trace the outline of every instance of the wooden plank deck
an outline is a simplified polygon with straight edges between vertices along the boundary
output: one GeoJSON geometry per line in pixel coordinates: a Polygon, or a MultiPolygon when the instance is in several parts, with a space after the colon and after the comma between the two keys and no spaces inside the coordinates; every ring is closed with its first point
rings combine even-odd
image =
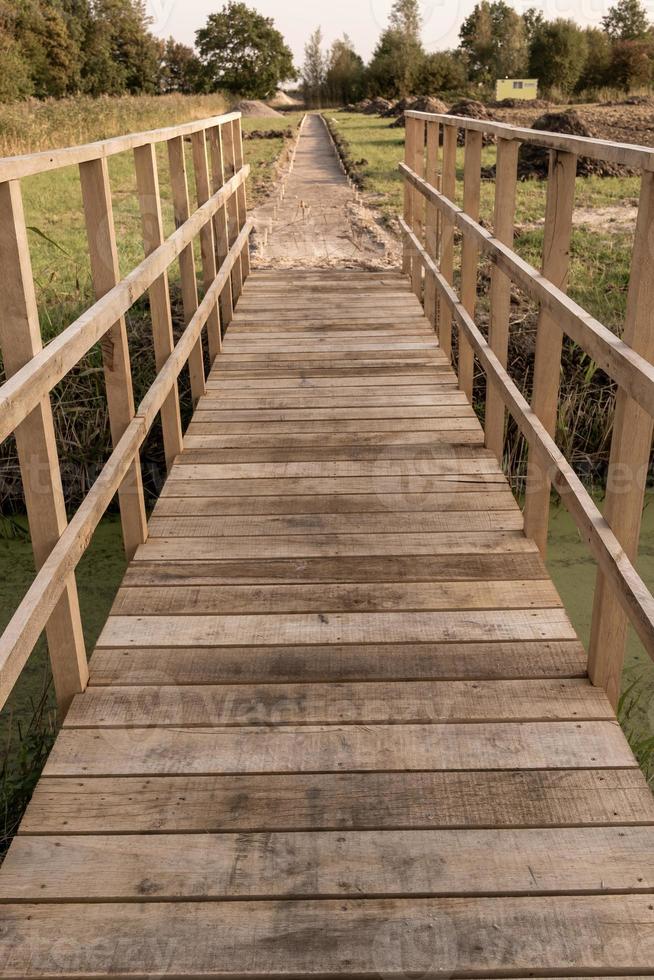
{"type": "Polygon", "coordinates": [[[654,801],[604,694],[587,681],[585,655],[535,547],[522,532],[522,515],[410,287],[400,275],[336,271],[253,273],[150,525],[150,538],[132,561],[92,660],[90,688],[74,701],[0,876],[0,976],[5,977],[434,977],[621,976],[654,975],[654,801]]]}

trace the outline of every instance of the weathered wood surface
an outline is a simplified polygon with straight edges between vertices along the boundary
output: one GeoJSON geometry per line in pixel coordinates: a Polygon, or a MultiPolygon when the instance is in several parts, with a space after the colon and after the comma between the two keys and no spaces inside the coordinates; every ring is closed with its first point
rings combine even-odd
{"type": "Polygon", "coordinates": [[[150,536],[131,563],[91,662],[90,687],[74,701],[0,876],[0,977],[293,977],[389,976],[552,977],[651,975],[654,958],[654,801],[604,694],[587,681],[585,656],[535,545],[523,536],[521,514],[406,279],[396,274],[304,271],[255,272],[247,281],[190,428],[150,522],[150,536]]]}

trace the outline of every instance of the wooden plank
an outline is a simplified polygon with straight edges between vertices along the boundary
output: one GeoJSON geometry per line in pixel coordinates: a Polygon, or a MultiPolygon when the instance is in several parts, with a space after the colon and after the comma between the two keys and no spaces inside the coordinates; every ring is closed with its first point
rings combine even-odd
{"type": "Polygon", "coordinates": [[[61,730],[44,769],[45,776],[178,775],[356,771],[481,770],[600,768],[606,769],[638,767],[617,722],[583,722],[486,723],[482,724],[392,725],[392,739],[386,726],[302,726],[221,728],[211,727],[160,729],[139,728],[103,730],[93,729],[61,730]]]}
{"type": "MultiPolygon", "coordinates": [[[[205,204],[211,196],[211,191],[207,153],[206,137],[203,130],[192,135],[192,150],[198,208],[205,204]]],[[[207,291],[217,276],[213,223],[207,222],[200,231],[200,240],[204,290],[207,291]]],[[[218,304],[212,310],[207,320],[207,332],[210,362],[212,362],[220,352],[222,344],[222,334],[218,304]]]]}
{"type": "Polygon", "coordinates": [[[236,422],[228,421],[220,416],[230,413],[213,413],[213,419],[209,413],[196,414],[197,421],[192,421],[187,430],[187,436],[201,436],[222,437],[234,443],[234,437],[249,437],[253,439],[258,435],[265,440],[277,439],[283,444],[285,436],[312,438],[318,444],[322,444],[322,438],[340,438],[343,443],[346,437],[356,439],[356,434],[366,435],[374,433],[401,433],[408,437],[412,435],[416,437],[425,432],[431,433],[479,429],[479,424],[471,409],[467,411],[461,406],[458,415],[447,411],[444,417],[414,417],[404,418],[390,417],[375,419],[357,418],[299,419],[288,421],[263,420],[236,422]]]}
{"type": "MultiPolygon", "coordinates": [[[[407,165],[413,168],[415,160],[416,127],[415,123],[407,121],[405,129],[405,149],[404,158],[407,165]]],[[[403,188],[404,198],[404,203],[403,212],[409,227],[413,228],[413,207],[415,198],[411,188],[406,183],[403,188]]],[[[412,251],[405,245],[403,252],[403,258],[402,271],[405,275],[412,276],[412,251]]]]}
{"type": "Polygon", "coordinates": [[[499,896],[626,892],[645,893],[654,889],[654,828],[641,826],[626,834],[619,828],[598,828],[341,832],[226,835],[181,835],[21,837],[15,842],[5,860],[0,881],[1,902],[86,901],[92,899],[109,901],[144,900],[144,881],[149,881],[148,895],[158,901],[237,898],[321,898],[393,896],[438,897],[476,895],[499,896]]]}
{"type": "Polygon", "coordinates": [[[414,644],[406,643],[356,645],[269,646],[239,647],[143,647],[99,646],[92,659],[91,685],[102,687],[159,686],[163,683],[184,685],[250,683],[331,683],[417,680],[518,680],[534,678],[578,678],[587,676],[582,646],[577,641],[529,641],[499,642],[481,641],[476,643],[467,642],[414,644]]]}
{"type": "MultiPolygon", "coordinates": [[[[469,129],[465,135],[463,210],[475,221],[479,221],[481,181],[482,134],[469,129]]],[[[464,236],[462,244],[461,259],[461,302],[474,319],[477,299],[478,247],[469,236],[464,236]]],[[[472,404],[473,398],[474,357],[472,349],[462,332],[459,332],[458,372],[459,386],[472,404]]]]}
{"type": "Polygon", "coordinates": [[[459,480],[470,475],[489,477],[502,476],[495,461],[477,450],[474,455],[466,453],[467,447],[461,447],[458,451],[433,459],[425,458],[408,461],[400,459],[379,459],[371,461],[350,461],[283,463],[272,463],[194,464],[178,463],[170,475],[171,482],[205,479],[235,479],[316,478],[321,479],[330,478],[402,476],[407,477],[434,476],[452,476],[459,480]]]}
{"type": "MultiPolygon", "coordinates": [[[[235,166],[237,172],[243,167],[244,161],[241,116],[232,120],[231,126],[233,131],[235,166]]],[[[239,230],[242,229],[247,219],[247,197],[246,184],[241,184],[237,192],[237,196],[239,219],[239,230]]],[[[241,268],[243,285],[250,274],[249,240],[243,248],[241,256],[241,268]]]]}
{"type": "Polygon", "coordinates": [[[242,613],[336,611],[378,612],[404,610],[436,610],[561,608],[561,602],[552,583],[547,581],[519,581],[504,580],[497,582],[440,582],[437,589],[430,583],[361,583],[306,585],[262,585],[253,592],[250,586],[223,586],[217,594],[213,586],[173,587],[133,587],[119,591],[112,610],[113,614],[126,616],[191,614],[209,615],[242,613]]]}
{"type": "Polygon", "coordinates": [[[586,653],[578,641],[482,642],[475,643],[457,642],[444,644],[330,645],[271,647],[147,647],[143,648],[99,647],[92,657],[90,684],[96,686],[158,686],[162,684],[199,684],[332,682],[390,680],[469,680],[586,677],[586,653]]]}
{"type": "MultiPolygon", "coordinates": [[[[446,124],[443,127],[443,138],[441,186],[442,193],[451,200],[455,198],[456,184],[457,127],[446,124]]],[[[444,275],[449,282],[453,282],[454,264],[454,225],[452,221],[441,215],[440,267],[444,275]]],[[[441,348],[449,360],[451,356],[452,344],[452,327],[450,314],[441,302],[438,306],[437,332],[441,348]]]]}
{"type": "MultiPolygon", "coordinates": [[[[638,553],[645,487],[652,443],[653,419],[620,387],[617,394],[604,516],[628,557],[634,562],[638,553]]],[[[654,305],[654,273],[652,267],[652,228],[654,224],[654,173],[643,173],[625,323],[622,341],[650,362],[654,361],[654,338],[651,327],[651,312],[654,305]]],[[[628,619],[617,598],[614,586],[600,569],[598,577],[593,608],[589,657],[589,668],[593,681],[605,689],[612,703],[617,707],[620,695],[623,665],[627,639],[628,619]]]]}
{"type": "MultiPolygon", "coordinates": [[[[252,434],[197,434],[193,431],[187,434],[184,441],[187,451],[228,450],[223,457],[226,461],[251,460],[255,458],[268,461],[283,459],[299,461],[303,459],[353,459],[387,451],[394,447],[396,456],[406,457],[412,446],[419,452],[426,447],[443,447],[455,445],[483,445],[483,435],[476,420],[454,420],[449,430],[437,431],[421,429],[413,431],[403,428],[386,431],[335,432],[252,434]]],[[[192,461],[199,461],[195,454],[192,461]]]]}
{"type": "Polygon", "coordinates": [[[448,724],[478,722],[584,721],[613,720],[614,713],[605,695],[586,680],[530,680],[526,681],[378,682],[361,683],[236,685],[94,688],[74,699],[65,722],[66,729],[205,727],[222,727],[304,725],[448,724]]]}
{"type": "Polygon", "coordinates": [[[574,640],[575,634],[565,613],[559,609],[532,609],[530,610],[354,613],[350,612],[287,614],[277,617],[267,615],[181,616],[110,616],[100,636],[99,645],[129,647],[156,646],[206,646],[322,644],[337,643],[422,643],[467,641],[574,640]]]}
{"type": "MultiPolygon", "coordinates": [[[[222,131],[221,125],[208,128],[206,133],[211,169],[212,189],[214,193],[225,185],[225,173],[222,131]]],[[[217,265],[220,270],[227,257],[230,248],[227,206],[225,205],[216,214],[214,218],[214,234],[217,265]]],[[[220,313],[223,330],[227,330],[233,319],[234,312],[231,275],[220,297],[220,313]]]]}
{"type": "Polygon", "coordinates": [[[290,584],[368,582],[431,583],[434,587],[440,582],[511,581],[518,573],[524,581],[548,581],[547,572],[538,554],[534,552],[521,554],[432,556],[402,556],[316,558],[297,562],[292,559],[278,559],[230,562],[227,558],[211,561],[185,562],[166,565],[159,562],[140,562],[131,564],[123,580],[123,588],[154,586],[212,586],[286,583],[290,584]]]}
{"type": "MultiPolygon", "coordinates": [[[[155,145],[151,144],[135,149],[134,157],[145,254],[149,255],[164,243],[164,233],[155,145]]],[[[166,271],[150,286],[149,299],[156,372],[161,370],[174,348],[174,344],[168,275],[166,271]]],[[[176,381],[162,407],[161,414],[162,433],[167,470],[170,471],[175,458],[181,452],[183,447],[178,386],[176,381]]]]}
{"type": "MultiPolygon", "coordinates": [[[[495,189],[494,236],[501,243],[512,246],[514,235],[515,209],[517,181],[517,164],[520,144],[511,138],[498,140],[495,189]]],[[[511,295],[511,281],[504,272],[494,266],[491,270],[489,344],[503,367],[507,366],[511,295]]],[[[505,421],[505,406],[500,394],[490,382],[487,387],[485,431],[487,447],[493,451],[498,460],[502,460],[504,449],[505,421]]]]}
{"type": "MultiPolygon", "coordinates": [[[[411,146],[412,153],[409,164],[415,172],[422,176],[425,170],[425,143],[426,139],[425,124],[422,120],[415,120],[410,124],[414,131],[412,135],[411,146]]],[[[413,192],[414,198],[412,210],[413,224],[413,229],[420,239],[424,240],[425,201],[419,193],[413,192]]],[[[412,289],[418,299],[422,300],[422,265],[418,262],[412,262],[412,289]]]]}
{"type": "MultiPolygon", "coordinates": [[[[168,142],[168,155],[175,223],[178,228],[190,217],[190,208],[184,140],[176,138],[168,142]]],[[[185,327],[189,324],[199,305],[195,261],[193,245],[189,244],[181,252],[179,257],[182,299],[185,327]]],[[[189,358],[188,364],[192,397],[195,405],[205,392],[205,375],[202,342],[200,337],[189,358]]]]}
{"type": "MultiPolygon", "coordinates": [[[[576,182],[577,155],[553,152],[550,157],[548,191],[544,233],[542,274],[564,292],[567,288],[576,182]]],[[[550,435],[555,436],[558,407],[560,371],[555,370],[561,362],[563,339],[563,331],[556,318],[542,309],[538,321],[533,383],[532,408],[550,435]]],[[[551,490],[551,482],[536,453],[529,453],[525,503],[525,532],[536,542],[542,555],[546,556],[551,490]]]]}
{"type": "Polygon", "coordinates": [[[74,977],[107,976],[106,934],[120,936],[121,942],[112,947],[111,975],[130,976],[160,975],[163,945],[167,973],[179,977],[242,977],[246,976],[345,977],[364,976],[373,961],[376,972],[391,978],[413,974],[424,976],[436,961],[440,972],[466,976],[526,975],[542,970],[549,976],[571,974],[570,966],[582,962],[587,970],[602,975],[648,973],[654,954],[654,911],[647,895],[478,898],[431,898],[418,902],[404,899],[348,899],[295,902],[149,902],[83,906],[73,904],[4,907],[5,928],[0,940],[4,976],[50,976],[54,973],[74,977]],[[405,937],[400,961],[397,944],[399,936],[405,937]]]}
{"type": "Polygon", "coordinates": [[[518,509],[514,511],[492,511],[437,513],[388,513],[381,522],[378,514],[337,514],[216,517],[207,516],[177,517],[153,517],[150,522],[150,539],[163,537],[204,538],[253,536],[262,538],[275,535],[312,534],[317,535],[379,533],[389,535],[406,533],[447,534],[457,533],[517,531],[522,530],[522,515],[518,509]]]}
{"type": "MultiPolygon", "coordinates": [[[[93,160],[80,165],[80,177],[94,293],[97,301],[107,294],[119,283],[120,277],[110,184],[106,160],[93,160]]],[[[106,393],[113,447],[117,445],[135,414],[129,346],[124,316],[119,316],[103,337],[101,343],[106,393]]],[[[119,497],[123,538],[126,555],[129,561],[138,547],[147,538],[147,525],[140,462],[138,455],[131,466],[119,492],[119,497]]]]}
{"type": "Polygon", "coordinates": [[[418,828],[505,828],[597,826],[631,826],[654,823],[654,799],[642,773],[636,768],[607,769],[357,773],[222,776],[194,776],[41,778],[21,826],[21,834],[130,833],[198,833],[220,832],[418,828]]]}
{"type": "MultiPolygon", "coordinates": [[[[231,122],[221,128],[223,143],[223,157],[225,178],[229,179],[237,172],[236,157],[237,152],[234,141],[235,134],[231,122]]],[[[237,194],[232,194],[227,202],[227,216],[230,248],[234,243],[240,230],[240,221],[239,204],[237,194]]],[[[236,262],[232,271],[232,293],[234,305],[238,300],[242,292],[244,279],[243,275],[242,260],[236,262]]]]}
{"type": "Polygon", "coordinates": [[[185,498],[214,497],[218,495],[251,497],[264,496],[310,496],[316,494],[330,494],[336,498],[342,495],[366,493],[375,493],[383,498],[388,495],[423,493],[455,493],[473,490],[480,492],[494,492],[507,487],[502,474],[450,474],[415,476],[400,473],[395,475],[353,477],[333,476],[325,478],[316,477],[300,478],[241,478],[223,479],[219,476],[207,479],[198,471],[192,480],[169,480],[162,489],[161,498],[185,498]]]}
{"type": "Polygon", "coordinates": [[[465,534],[461,532],[387,534],[383,533],[328,535],[303,534],[277,535],[259,538],[255,535],[232,537],[220,536],[212,539],[196,537],[152,538],[141,547],[134,559],[138,561],[185,561],[225,559],[308,558],[316,557],[405,555],[514,554],[532,553],[537,549],[521,532],[509,531],[504,532],[491,531],[465,534]]]}
{"type": "Polygon", "coordinates": [[[154,512],[156,517],[173,516],[267,515],[284,514],[359,513],[363,514],[397,512],[457,512],[480,511],[486,506],[496,511],[514,511],[519,508],[512,494],[506,487],[498,486],[496,492],[490,488],[482,492],[467,492],[457,485],[451,493],[413,493],[395,494],[378,493],[303,495],[294,496],[284,495],[270,497],[254,496],[218,497],[160,498],[154,512]]]}
{"type": "MultiPolygon", "coordinates": [[[[4,271],[3,314],[0,318],[0,343],[5,374],[9,379],[42,348],[42,343],[20,185],[12,182],[0,184],[0,263],[4,271]]],[[[15,437],[36,570],[40,569],[68,525],[49,394],[42,399],[15,431],[15,437]]],[[[66,580],[62,595],[49,619],[46,632],[58,705],[62,714],[66,710],[73,696],[85,688],[88,678],[85,648],[75,576],[71,575],[66,580]]],[[[0,701],[4,704],[17,678],[19,670],[12,670],[3,665],[0,693],[0,701]]]]}

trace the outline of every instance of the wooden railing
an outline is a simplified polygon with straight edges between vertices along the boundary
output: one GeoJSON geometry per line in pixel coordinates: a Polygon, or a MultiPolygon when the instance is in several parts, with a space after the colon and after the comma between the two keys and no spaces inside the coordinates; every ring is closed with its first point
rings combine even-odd
{"type": "Polygon", "coordinates": [[[458,374],[460,387],[472,402],[474,357],[478,359],[487,379],[485,418],[486,444],[502,462],[507,408],[527,442],[529,454],[524,513],[526,532],[546,554],[551,487],[557,490],[599,565],[589,651],[589,672],[594,684],[603,687],[614,705],[618,703],[629,621],[650,654],[654,658],[654,599],[635,569],[652,439],[654,403],[654,149],[554,134],[453,116],[407,112],[406,163],[399,165],[405,181],[404,234],[404,265],[448,356],[452,350],[452,320],[458,329],[458,374]],[[578,156],[610,161],[641,172],[641,188],[624,331],[620,339],[566,295],[578,156]],[[571,337],[618,386],[605,505],[603,516],[555,442],[563,335],[571,337]],[[547,149],[550,155],[542,264],[540,272],[513,251],[519,147],[523,142],[547,149]],[[539,306],[532,400],[530,405],[507,372],[512,283],[539,306]],[[493,233],[479,223],[483,133],[494,136],[497,144],[493,233]],[[478,261],[481,253],[491,262],[489,330],[486,338],[475,322],[478,293],[478,261]],[[455,203],[457,186],[457,136],[465,131],[462,208],[455,203]],[[461,236],[459,293],[454,291],[455,231],[461,236]]]}
{"type": "Polygon", "coordinates": [[[0,315],[0,343],[7,380],[0,390],[0,440],[15,433],[37,576],[0,639],[0,706],[4,704],[41,633],[45,628],[58,705],[63,714],[74,695],[84,690],[89,676],[74,572],[112,498],[118,493],[125,550],[129,559],[146,539],[148,528],[138,451],[159,414],[168,468],[183,446],[177,376],[188,363],[193,402],[205,392],[203,332],[206,325],[210,362],[217,355],[249,269],[250,222],[246,218],[246,179],[250,168],[244,165],[240,114],[235,113],[169,128],[28,156],[0,159],[0,266],[4,283],[0,315]],[[84,210],[95,303],[46,346],[42,345],[20,182],[23,177],[77,164],[84,210]],[[67,519],[50,399],[51,391],[97,343],[101,343],[113,452],[71,522],[67,519]],[[133,150],[145,259],[125,277],[120,278],[107,157],[133,150]],[[138,408],[134,401],[125,314],[148,291],[157,376],[138,408]],[[156,148],[160,143],[166,146],[176,231],[164,240],[156,148]],[[178,258],[185,329],[174,343],[168,276],[169,267],[178,258]],[[190,141],[198,207],[190,207],[186,145],[190,141]],[[199,301],[193,244],[200,237],[204,297],[199,301]]]}

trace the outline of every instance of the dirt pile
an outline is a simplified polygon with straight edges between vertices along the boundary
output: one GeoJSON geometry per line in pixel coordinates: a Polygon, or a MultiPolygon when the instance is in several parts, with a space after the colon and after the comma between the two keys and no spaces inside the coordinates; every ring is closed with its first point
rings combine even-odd
{"type": "Polygon", "coordinates": [[[441,100],[435,97],[426,96],[411,100],[403,100],[395,105],[394,114],[398,116],[395,121],[391,124],[391,128],[404,128],[406,124],[405,111],[413,111],[440,114],[448,113],[447,105],[441,100]]]}
{"type": "Polygon", "coordinates": [[[379,115],[381,116],[391,108],[392,102],[386,99],[378,97],[369,101],[367,106],[362,110],[364,114],[371,115],[379,115]]]}
{"type": "Polygon", "coordinates": [[[245,117],[282,117],[282,114],[264,102],[259,100],[243,100],[234,106],[234,111],[240,112],[245,117]]]}
{"type": "MultiPolygon", "coordinates": [[[[448,115],[455,116],[461,116],[478,120],[492,122],[496,121],[494,116],[490,113],[484,104],[476,100],[461,100],[453,105],[447,112],[448,115]]],[[[494,135],[483,133],[482,142],[484,146],[492,145],[495,141],[494,135]]],[[[462,146],[465,145],[465,135],[464,131],[460,130],[457,139],[458,145],[462,146]]]]}
{"type": "MultiPolygon", "coordinates": [[[[535,130],[580,137],[592,138],[596,136],[574,109],[561,112],[548,112],[536,119],[531,128],[535,130]]],[[[520,179],[546,179],[549,168],[549,149],[527,144],[523,144],[520,149],[518,171],[520,179]]],[[[628,176],[629,170],[616,164],[581,156],[578,158],[577,176],[628,176]]]]}
{"type": "Polygon", "coordinates": [[[267,140],[283,138],[292,139],[294,135],[293,129],[289,127],[285,129],[255,130],[243,133],[243,141],[254,140],[267,140]]]}
{"type": "Polygon", "coordinates": [[[546,100],[541,99],[529,100],[524,100],[507,98],[502,100],[488,102],[487,105],[489,108],[502,109],[520,109],[526,107],[530,109],[546,109],[550,107],[551,103],[546,100]]]}
{"type": "Polygon", "coordinates": [[[282,90],[279,90],[272,99],[271,98],[268,102],[269,107],[280,109],[285,108],[289,109],[294,108],[298,108],[302,106],[301,102],[293,98],[282,90]]]}

